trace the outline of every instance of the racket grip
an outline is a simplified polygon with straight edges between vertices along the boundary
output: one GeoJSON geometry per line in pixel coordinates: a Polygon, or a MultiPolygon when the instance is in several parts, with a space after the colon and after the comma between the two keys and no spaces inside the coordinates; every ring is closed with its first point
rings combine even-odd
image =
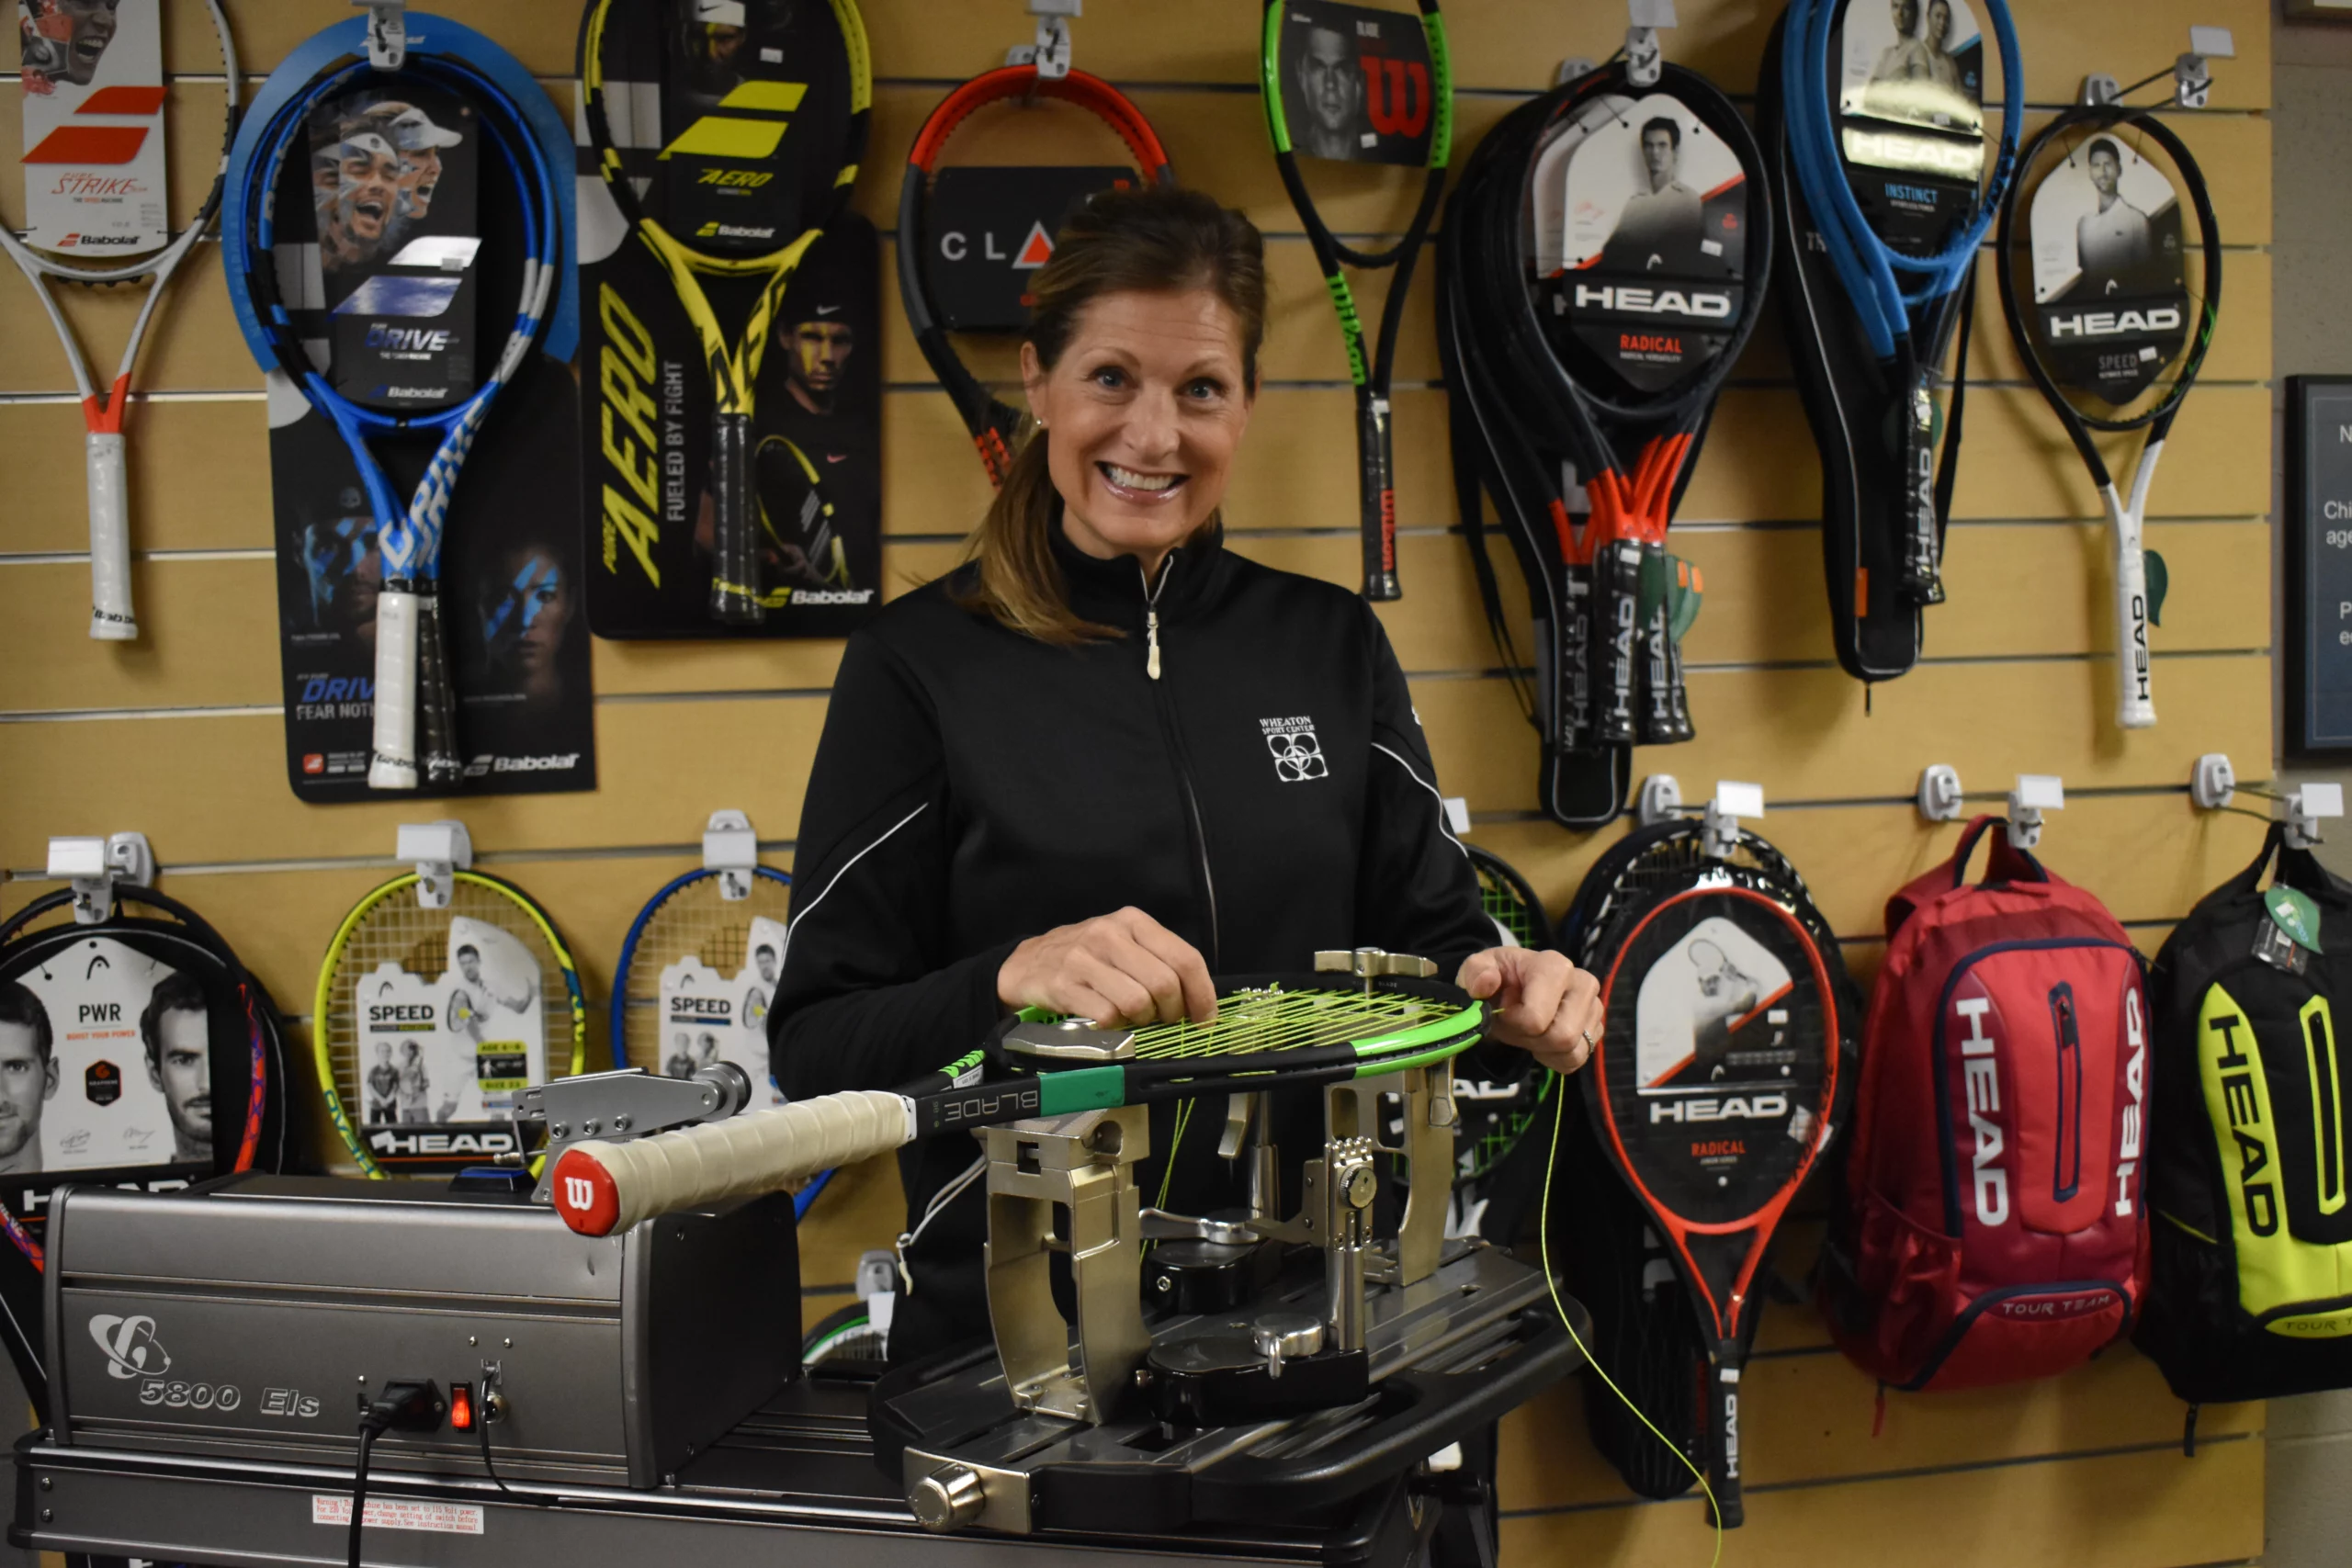
{"type": "Polygon", "coordinates": [[[1592,645],[1600,677],[1595,695],[1592,730],[1596,742],[1605,745],[1633,744],[1638,738],[1635,701],[1640,558],[1640,545],[1621,539],[1603,545],[1596,553],[1592,568],[1595,583],[1595,626],[1592,645]]]}
{"type": "Polygon", "coordinates": [[[139,635],[131,598],[124,435],[119,433],[89,433],[85,446],[93,606],[89,636],[97,640],[133,640],[139,635]]]}
{"type": "Polygon", "coordinates": [[[2152,671],[2148,633],[2149,620],[2144,552],[2136,541],[2127,542],[2120,529],[2114,530],[2115,595],[2118,638],[2118,727],[2128,729],[2151,728],[2157,722],[2152,692],[2152,671]]]}
{"type": "MultiPolygon", "coordinates": [[[[1695,732],[1689,716],[1679,647],[1671,633],[1672,613],[1670,594],[1662,595],[1643,630],[1646,665],[1647,696],[1643,720],[1643,742],[1646,744],[1675,744],[1693,739],[1695,732]]],[[[1663,572],[1672,570],[1661,546],[1644,545],[1645,562],[1655,559],[1663,572]]]]}
{"type": "Polygon", "coordinates": [[[556,1161],[551,1180],[553,1205],[569,1227],[581,1235],[602,1235],[625,1231],[645,1218],[724,1201],[779,1190],[796,1179],[894,1150],[910,1140],[911,1103],[894,1092],[865,1090],[826,1095],[621,1144],[590,1140],[569,1147],[556,1161]]]}
{"type": "Polygon", "coordinates": [[[415,695],[419,618],[417,595],[407,586],[395,587],[388,583],[379,594],[376,615],[376,669],[373,696],[373,748],[368,778],[369,787],[381,790],[413,790],[419,782],[415,753],[415,695]]]}
{"type": "Polygon", "coordinates": [[[455,694],[439,611],[437,588],[417,596],[416,707],[416,741],[424,784],[435,787],[452,787],[461,781],[462,763],[458,749],[455,694]]]}
{"type": "Polygon", "coordinates": [[[1557,705],[1556,744],[1563,752],[1589,749],[1592,725],[1591,660],[1592,649],[1592,571],[1587,567],[1571,563],[1562,566],[1562,620],[1556,635],[1555,701],[1557,705]]]}
{"type": "Polygon", "coordinates": [[[1401,586],[1396,570],[1395,501],[1390,447],[1390,404],[1385,397],[1372,396],[1359,400],[1357,443],[1359,457],[1360,507],[1365,597],[1374,602],[1393,602],[1401,598],[1401,586]]]}
{"type": "Polygon", "coordinates": [[[1737,1529],[1744,1523],[1739,1460],[1738,1397],[1740,1371],[1735,1364],[1710,1365],[1715,1386],[1709,1416],[1712,1439],[1708,1454],[1709,1485],[1715,1502],[1718,1521],[1724,1529],[1737,1529]]]}
{"type": "Polygon", "coordinates": [[[709,475],[713,504],[712,575],[709,613],[720,624],[748,626],[763,624],[766,614],[761,592],[756,531],[752,525],[753,499],[751,488],[752,423],[748,414],[720,412],[714,421],[709,475]]]}

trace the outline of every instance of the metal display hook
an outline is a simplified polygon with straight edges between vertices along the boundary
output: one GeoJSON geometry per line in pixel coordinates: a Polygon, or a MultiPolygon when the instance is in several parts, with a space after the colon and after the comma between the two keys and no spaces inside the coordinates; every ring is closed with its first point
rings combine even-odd
{"type": "MultiPolygon", "coordinates": [[[[1628,84],[1641,88],[1657,85],[1662,75],[1662,48],[1657,36],[1658,31],[1679,26],[1673,0],[1628,0],[1629,25],[1622,52],[1626,61],[1628,84]]],[[[1564,58],[1555,73],[1555,85],[1564,85],[1597,69],[1602,63],[1584,55],[1564,58]]]]}
{"type": "Polygon", "coordinates": [[[71,882],[73,916],[77,924],[96,924],[112,918],[118,884],[152,886],[158,871],[148,839],[140,831],[122,831],[107,837],[51,837],[48,842],[47,873],[50,877],[71,882]]]}
{"type": "Polygon", "coordinates": [[[408,40],[405,20],[405,0],[349,0],[353,7],[368,12],[367,48],[370,66],[378,71],[395,72],[403,67],[408,40]]]}
{"type": "Polygon", "coordinates": [[[2188,788],[2192,801],[2200,809],[2233,812],[2268,821],[2271,814],[2233,805],[2234,795],[2240,792],[2285,806],[2286,846],[2306,851],[2324,841],[2319,825],[2326,819],[2344,817],[2343,785],[2332,783],[2307,783],[2285,795],[2263,787],[2237,783],[2230,758],[2224,753],[2207,753],[2196,760],[2188,788]]]}
{"type": "Polygon", "coordinates": [[[1066,79],[1072,66],[1072,37],[1069,19],[1082,16],[1082,0],[1027,0],[1026,10],[1038,18],[1034,43],[1014,46],[1006,51],[1006,65],[1035,64],[1040,81],[1066,79]]]}
{"type": "Polygon", "coordinates": [[[1717,780],[1713,796],[1702,807],[1684,807],[1678,781],[1672,774],[1655,774],[1644,778],[1635,807],[1640,823],[1648,828],[1680,815],[1697,814],[1702,819],[1702,853],[1713,860],[1727,860],[1738,845],[1739,818],[1765,816],[1765,796],[1761,784],[1737,781],[1717,780]]]}
{"type": "Polygon", "coordinates": [[[2173,105],[2183,109],[2201,109],[2208,106],[2211,85],[2210,60],[2235,58],[2233,34],[2229,28],[2191,26],[2189,51],[2177,56],[2171,65],[2127,85],[2119,85],[2115,76],[2102,73],[2085,76],[2076,100],[2086,107],[2120,103],[2130,94],[2169,77],[2173,84],[2173,105]]]}
{"type": "MultiPolygon", "coordinates": [[[[2064,779],[2057,775],[2018,774],[2006,796],[2008,840],[2015,849],[2029,850],[2038,847],[2044,824],[2043,812],[2064,808],[2064,779]]],[[[1957,821],[1963,816],[1966,795],[1955,769],[1949,764],[1931,764],[1923,770],[1915,797],[1917,811],[1924,819],[1932,823],[1957,821]]]]}
{"type": "Polygon", "coordinates": [[[397,835],[396,859],[413,865],[417,875],[417,897],[422,908],[435,909],[448,907],[455,884],[455,872],[470,869],[474,857],[469,831],[463,823],[451,818],[427,823],[400,825],[397,835]]]}
{"type": "Polygon", "coordinates": [[[730,902],[746,900],[751,895],[758,857],[758,840],[744,812],[729,809],[712,813],[702,838],[704,869],[718,873],[722,899],[730,902]]]}

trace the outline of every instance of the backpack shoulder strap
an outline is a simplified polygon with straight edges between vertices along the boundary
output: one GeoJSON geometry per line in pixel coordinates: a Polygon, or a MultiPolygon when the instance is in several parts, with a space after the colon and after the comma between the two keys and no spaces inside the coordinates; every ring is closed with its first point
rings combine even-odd
{"type": "MultiPolygon", "coordinates": [[[[1917,909],[1942,894],[1967,885],[1967,870],[1979,840],[1985,839],[1993,826],[2007,827],[2006,818],[1984,813],[1971,819],[1952,857],[1904,886],[1887,901],[1885,930],[1890,938],[1917,909]]],[[[2048,883],[2055,880],[2033,855],[2010,844],[2006,832],[1990,835],[1992,849],[1984,885],[2022,882],[2048,883]]]]}

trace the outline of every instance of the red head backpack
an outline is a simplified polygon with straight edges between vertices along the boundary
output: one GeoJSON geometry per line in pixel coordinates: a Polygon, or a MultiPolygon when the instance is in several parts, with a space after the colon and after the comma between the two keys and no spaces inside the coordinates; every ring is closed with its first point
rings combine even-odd
{"type": "Polygon", "coordinates": [[[1952,859],[1899,891],[1887,904],[1888,954],[1868,1015],[1860,1089],[1845,1177],[1820,1274],[1820,1299],[1834,1336],[1848,1357],[1886,1383],[1907,1389],[1961,1388],[2047,1375],[2073,1367],[2128,1333],[2141,1297],[2148,1251],[2141,1178],[2149,1076],[2143,964],[2118,922],[2092,895],[2060,879],[1995,830],[1986,881],[1965,880],[1972,852],[1999,821],[1981,816],[1970,824],[1952,859]]]}

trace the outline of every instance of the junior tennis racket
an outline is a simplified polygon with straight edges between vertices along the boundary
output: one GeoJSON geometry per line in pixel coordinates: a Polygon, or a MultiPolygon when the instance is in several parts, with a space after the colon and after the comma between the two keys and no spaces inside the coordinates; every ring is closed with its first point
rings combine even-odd
{"type": "Polygon", "coordinates": [[[688,9],[652,0],[594,0],[584,13],[579,48],[581,111],[605,188],[624,221],[658,261],[700,344],[712,395],[709,463],[712,571],[709,613],[721,625],[759,625],[766,616],[752,474],[756,388],[775,314],[800,259],[849,198],[867,137],[872,73],[861,16],[852,0],[790,6],[751,0],[736,25],[684,18],[667,35],[662,22],[688,9]],[[715,299],[703,279],[727,282],[715,299]],[[667,85],[660,79],[665,62],[675,69],[667,85]]]}
{"type": "Polygon", "coordinates": [[[454,787],[462,776],[456,709],[439,606],[439,578],[447,513],[462,467],[494,400],[523,364],[544,327],[553,290],[564,264],[564,227],[553,173],[523,111],[490,76],[452,57],[412,52],[399,73],[375,72],[363,59],[345,61],[314,77],[271,118],[253,142],[232,210],[240,232],[224,235],[228,260],[254,309],[243,321],[262,367],[283,376],[342,436],[368,501],[382,563],[382,587],[377,604],[370,787],[390,790],[454,787]],[[492,369],[475,388],[449,376],[451,400],[437,406],[404,406],[394,412],[356,402],[343,395],[311,358],[279,273],[282,225],[275,207],[288,160],[309,147],[313,112],[362,87],[417,81],[456,95],[474,108],[493,157],[483,165],[503,169],[521,221],[523,258],[510,330],[492,369]],[[438,443],[412,497],[403,505],[372,443],[419,435],[438,443]]]}
{"type": "Polygon", "coordinates": [[[1418,16],[1317,0],[1266,0],[1261,25],[1261,102],[1277,170],[1304,228],[1338,315],[1356,400],[1359,493],[1364,595],[1374,601],[1396,601],[1402,593],[1397,573],[1390,394],[1396,341],[1415,263],[1443,188],[1452,144],[1453,96],[1445,28],[1436,0],[1418,0],[1418,16]],[[1340,240],[1319,212],[1299,166],[1300,157],[1417,165],[1426,170],[1417,204],[1401,237],[1384,250],[1363,251],[1340,240]],[[1371,349],[1345,268],[1394,271],[1371,349]]]}
{"type": "Polygon", "coordinates": [[[1091,1110],[1325,1084],[1445,1064],[1484,1036],[1484,1007],[1450,985],[1401,978],[1337,987],[1325,976],[1236,979],[1221,985],[1218,1019],[1102,1032],[1081,1021],[1023,1020],[1004,1033],[995,1051],[977,1052],[898,1091],[861,1090],[822,1096],[624,1145],[588,1142],[567,1148],[554,1168],[554,1203],[569,1226],[585,1235],[606,1235],[673,1209],[773,1190],[827,1168],[865,1159],[939,1133],[1091,1110]]]}
{"type": "MultiPolygon", "coordinates": [[[[934,203],[950,142],[977,113],[992,106],[1052,100],[1092,114],[1124,143],[1136,168],[1110,175],[1111,186],[1136,178],[1165,186],[1174,184],[1168,158],[1140,109],[1105,80],[1074,69],[1058,78],[1041,76],[1034,63],[994,69],[959,85],[933,108],[914,141],[901,184],[896,249],[900,299],[918,345],[971,436],[993,486],[1002,486],[1018,440],[1021,413],[997,397],[956,353],[949,313],[933,288],[933,265],[968,264],[971,238],[959,232],[952,242],[937,223],[934,203]],[[932,261],[941,246],[953,244],[956,254],[932,261]]],[[[1044,257],[1015,252],[1002,259],[1018,269],[1034,268],[1044,257]]],[[[1022,248],[1035,244],[1034,235],[1013,242],[1022,248]]],[[[1091,180],[1096,171],[1079,171],[1091,180]]]]}
{"type": "Polygon", "coordinates": [[[584,1070],[585,1009],[576,967],[550,916],[519,888],[481,872],[458,871],[445,908],[424,907],[414,873],[395,877],[369,893],[344,919],[325,954],[315,992],[312,1028],[316,1068],[332,1122],[366,1175],[444,1173],[523,1153],[513,1111],[523,1089],[584,1070]]]}
{"type": "Polygon", "coordinates": [[[2155,724],[2148,627],[2159,618],[2167,581],[2161,557],[2143,548],[2143,531],[2150,490],[2166,436],[2210,348],[2222,289],[2222,245],[2204,179],[2186,146],[2152,111],[2109,105],[2072,107],[2061,114],[2028,146],[2000,217],[1998,276],[2005,316],[2029,373],[2060,419],[2099,493],[2109,524],[2114,573],[2119,728],[2138,729],[2155,724]],[[2097,433],[2147,432],[2128,496],[2117,485],[2095,440],[2097,433]]]}
{"type": "MultiPolygon", "coordinates": [[[[153,254],[94,266],[77,260],[92,253],[76,244],[92,237],[78,231],[55,236],[58,249],[45,248],[42,235],[0,214],[0,248],[21,268],[51,323],[74,378],[85,418],[93,604],[89,636],[101,640],[131,640],[139,635],[131,593],[124,423],[130,401],[130,385],[147,331],[173,276],[198,243],[218,209],[241,102],[237,58],[220,0],[206,0],[205,12],[216,41],[224,87],[220,164],[210,188],[179,233],[153,254]],[[99,386],[71,325],[46,281],[107,287],[150,279],[111,384],[99,386]]],[[[85,125],[62,125],[23,154],[28,180],[55,166],[130,161],[149,130],[120,124],[124,118],[159,117],[175,100],[195,112],[203,97],[182,72],[178,99],[161,88],[97,85],[78,112],[100,117],[85,125]]],[[[76,51],[74,8],[61,0],[30,0],[24,6],[29,38],[41,38],[55,52],[59,72],[71,81],[66,57],[76,51]]],[[[195,135],[209,128],[209,104],[197,122],[173,127],[174,134],[195,135]]],[[[39,62],[28,57],[23,72],[28,85],[44,74],[39,62]]]]}
{"type": "Polygon", "coordinates": [[[744,897],[726,897],[727,872],[707,867],[681,874],[660,888],[638,914],[625,939],[612,987],[610,1035],[613,1065],[664,1073],[674,1055],[673,1034],[709,1024],[724,1025],[735,1037],[722,1055],[744,1069],[753,1084],[753,1106],[775,1101],[765,1042],[766,1015],[780,972],[791,878],[765,865],[747,871],[744,897]]]}

